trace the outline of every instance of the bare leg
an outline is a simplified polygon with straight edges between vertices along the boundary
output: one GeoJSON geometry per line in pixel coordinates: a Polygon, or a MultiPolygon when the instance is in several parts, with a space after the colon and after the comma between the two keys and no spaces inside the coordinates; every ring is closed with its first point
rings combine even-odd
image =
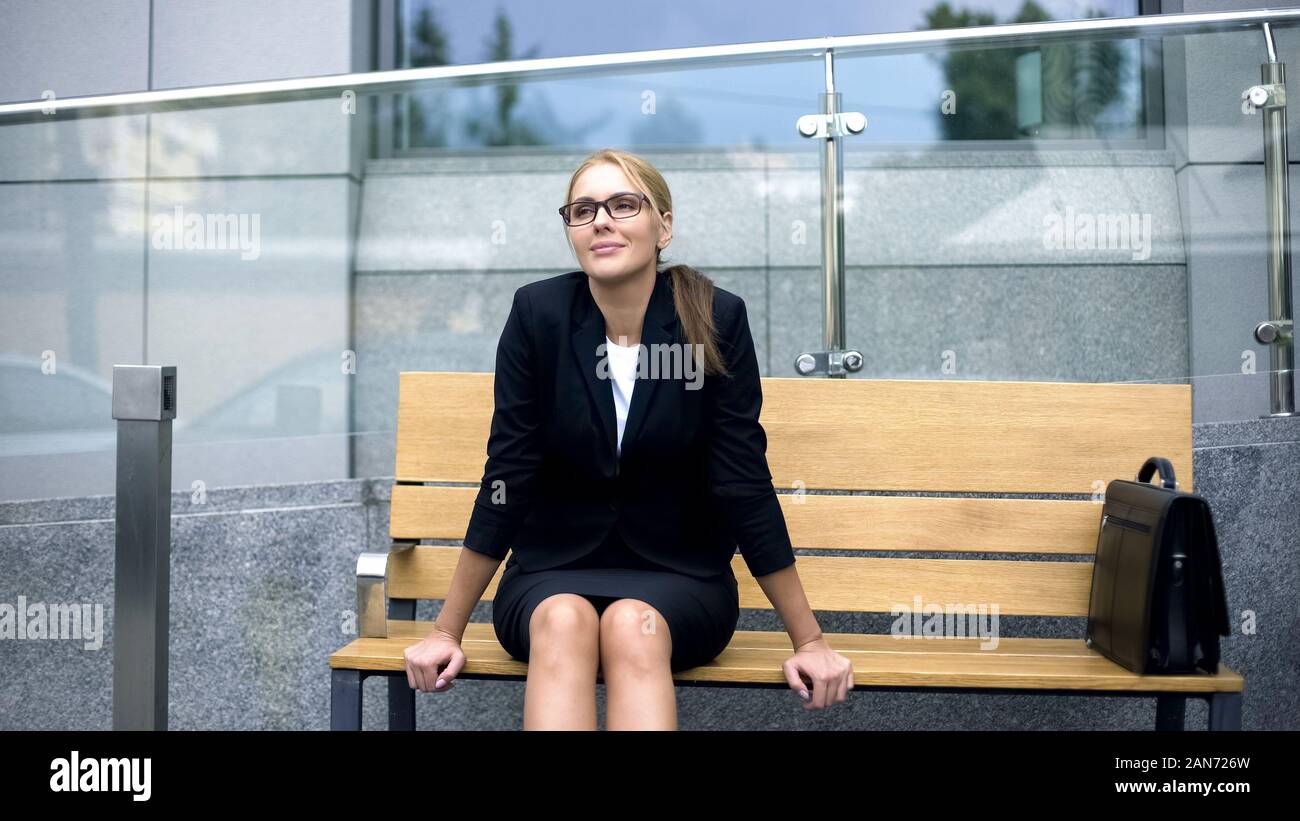
{"type": "Polygon", "coordinates": [[[676,695],[671,670],[672,641],[666,620],[648,603],[637,599],[625,598],[611,603],[600,617],[600,666],[606,686],[607,706],[607,730],[646,729],[677,730],[676,695]]]}
{"type": "Polygon", "coordinates": [[[530,619],[530,650],[525,698],[524,730],[597,729],[596,692],[596,677],[599,661],[599,616],[593,604],[582,596],[565,593],[547,597],[535,609],[530,619]]]}

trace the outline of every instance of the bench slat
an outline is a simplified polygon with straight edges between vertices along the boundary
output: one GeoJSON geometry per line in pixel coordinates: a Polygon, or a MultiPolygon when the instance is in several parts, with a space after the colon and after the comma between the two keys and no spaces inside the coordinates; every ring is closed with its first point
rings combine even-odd
{"type": "MultiPolygon", "coordinates": [[[[1113,478],[1132,478],[1147,456],[1161,455],[1172,461],[1184,489],[1193,490],[1190,385],[934,380],[813,379],[764,377],[762,421],[769,438],[768,458],[777,488],[1090,494],[1113,478]]],[[[491,373],[403,372],[400,376],[396,477],[400,482],[478,482],[482,479],[493,404],[491,373]]]]}
{"type": "MultiPolygon", "coordinates": [[[[895,638],[889,635],[847,633],[836,635],[836,647],[867,652],[924,653],[947,652],[977,653],[990,652],[979,648],[979,639],[960,639],[949,641],[938,650],[933,640],[922,640],[911,638],[895,638]]],[[[1002,637],[996,649],[1002,655],[1065,656],[1086,658],[1096,656],[1095,652],[1087,648],[1080,639],[1002,637]]],[[[737,630],[729,646],[733,648],[772,649],[790,649],[790,637],[783,632],[745,631],[737,630]]],[[[432,622],[389,619],[389,638],[408,638],[421,639],[430,633],[432,622]]],[[[466,640],[495,641],[494,627],[489,623],[471,623],[467,628],[466,640]]]]}
{"type": "MultiPolygon", "coordinates": [[[[794,547],[849,550],[1032,553],[1094,555],[1102,505],[1089,501],[933,497],[778,494],[794,547]]],[[[463,540],[478,488],[395,484],[392,489],[390,532],[393,539],[463,540]]]]}
{"type": "MultiPolygon", "coordinates": [[[[1083,646],[1082,641],[1073,642],[1083,654],[1063,653],[1060,639],[1001,639],[998,647],[991,650],[972,649],[979,639],[895,639],[889,635],[828,634],[826,638],[833,648],[852,659],[857,686],[997,687],[1028,690],[1051,689],[1169,692],[1241,692],[1244,688],[1242,677],[1221,664],[1217,676],[1204,675],[1137,676],[1083,646]]],[[[792,652],[785,633],[737,631],[730,646],[710,663],[673,675],[679,681],[785,684],[781,665],[792,652]]],[[[390,639],[356,639],[329,657],[330,668],[387,671],[405,671],[403,651],[429,633],[432,622],[389,620],[390,639]]],[[[527,676],[527,665],[511,658],[496,640],[492,624],[469,623],[462,644],[466,654],[465,678],[487,675],[527,676]]]]}
{"type": "MultiPolygon", "coordinates": [[[[921,596],[921,604],[976,606],[998,607],[998,615],[1087,616],[1093,563],[1084,561],[1044,561],[870,558],[814,556],[799,556],[796,565],[811,607],[815,610],[889,613],[896,604],[912,609],[915,596],[921,596]]],[[[401,599],[445,599],[460,553],[461,547],[420,545],[389,555],[389,597],[401,599]]],[[[750,575],[740,555],[732,558],[742,608],[773,609],[757,581],[750,575]]],[[[482,600],[492,600],[504,570],[504,561],[490,582],[482,600]]]]}

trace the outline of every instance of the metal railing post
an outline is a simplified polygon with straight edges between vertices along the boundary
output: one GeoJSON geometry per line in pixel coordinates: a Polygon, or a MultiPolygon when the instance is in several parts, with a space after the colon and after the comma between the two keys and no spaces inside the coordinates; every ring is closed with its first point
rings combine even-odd
{"type": "Polygon", "coordinates": [[[843,137],[863,132],[867,125],[867,118],[859,112],[842,112],[842,95],[835,90],[833,49],[828,47],[824,54],[826,91],[820,95],[821,114],[800,116],[796,126],[801,137],[821,140],[821,257],[823,280],[822,296],[824,323],[823,351],[800,353],[794,363],[796,373],[842,378],[861,369],[864,361],[860,351],[845,349],[845,281],[843,166],[843,137]]]}
{"type": "Polygon", "coordinates": [[[114,606],[113,730],[167,730],[168,670],[172,422],[176,415],[176,366],[114,365],[111,415],[117,420],[114,606]]]}
{"type": "Polygon", "coordinates": [[[1291,277],[1291,251],[1289,217],[1288,150],[1286,111],[1285,64],[1278,61],[1270,24],[1264,22],[1263,29],[1269,60],[1261,66],[1262,84],[1246,90],[1243,94],[1251,106],[1262,109],[1268,234],[1267,262],[1270,319],[1253,329],[1256,340],[1270,347],[1270,412],[1261,418],[1295,416],[1294,348],[1291,277]]]}

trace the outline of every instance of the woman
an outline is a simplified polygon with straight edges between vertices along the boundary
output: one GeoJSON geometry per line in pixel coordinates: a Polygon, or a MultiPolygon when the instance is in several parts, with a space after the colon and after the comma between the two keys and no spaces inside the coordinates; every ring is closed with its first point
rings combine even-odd
{"type": "Polygon", "coordinates": [[[853,685],[851,663],[826,643],[794,569],[795,558],[765,458],[766,437],[757,419],[763,397],[744,301],[683,264],[660,271],[660,255],[672,238],[671,194],[660,172],[636,155],[607,148],[588,157],[573,174],[561,213],[580,270],[519,288],[498,347],[488,461],[448,596],[429,636],[406,650],[408,682],[424,692],[447,692],[466,660],[459,644],[471,612],[508,551],[510,555],[493,603],[493,622],[499,642],[515,658],[528,662],[524,729],[596,728],[595,679],[599,670],[607,687],[607,728],[677,728],[673,672],[708,663],[733,637],[739,614],[737,584],[731,565],[736,546],[786,626],[795,652],[782,666],[788,683],[810,710],[843,701],[853,685]]]}

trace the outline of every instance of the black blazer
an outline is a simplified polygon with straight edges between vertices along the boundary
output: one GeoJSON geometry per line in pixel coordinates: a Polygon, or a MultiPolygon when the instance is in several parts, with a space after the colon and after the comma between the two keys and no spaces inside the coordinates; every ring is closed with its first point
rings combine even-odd
{"type": "MultiPolygon", "coordinates": [[[[758,577],[794,564],[795,556],[766,459],[766,435],[758,420],[762,401],[760,376],[744,300],[715,286],[713,312],[718,344],[731,376],[702,375],[702,365],[689,377],[680,369],[659,369],[658,378],[637,376],[619,458],[615,458],[617,430],[612,384],[604,361],[605,321],[589,290],[587,273],[579,270],[524,285],[518,289],[497,347],[493,413],[484,474],[464,540],[465,548],[500,559],[513,549],[510,563],[530,573],[574,561],[597,548],[615,526],[632,551],[670,570],[703,578],[729,573],[737,543],[750,572],[758,577]]],[[[660,270],[646,311],[641,339],[649,359],[663,343],[683,343],[669,274],[660,270]]]]}

